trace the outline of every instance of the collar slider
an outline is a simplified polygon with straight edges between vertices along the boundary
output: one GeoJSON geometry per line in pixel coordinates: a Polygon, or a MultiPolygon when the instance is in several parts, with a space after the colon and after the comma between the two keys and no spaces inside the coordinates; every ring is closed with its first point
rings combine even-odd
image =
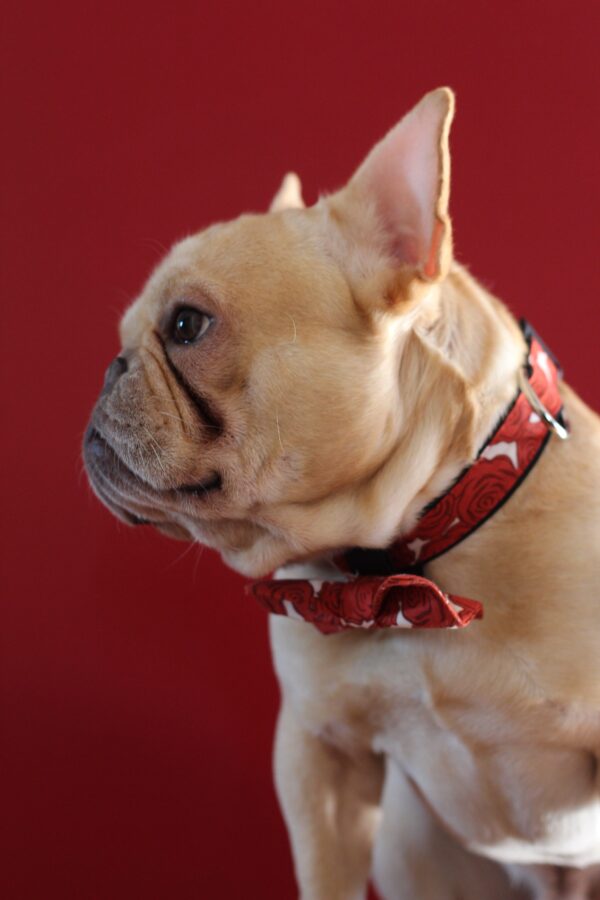
{"type": "Polygon", "coordinates": [[[535,391],[529,379],[526,366],[519,370],[518,382],[520,389],[527,399],[534,410],[544,421],[548,427],[562,440],[567,440],[570,436],[566,427],[552,415],[543,403],[535,391]]]}

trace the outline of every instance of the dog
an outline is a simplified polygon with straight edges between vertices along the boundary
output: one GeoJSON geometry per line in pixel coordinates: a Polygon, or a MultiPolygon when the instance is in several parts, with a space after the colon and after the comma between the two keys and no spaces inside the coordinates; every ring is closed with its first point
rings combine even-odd
{"type": "Polygon", "coordinates": [[[300,896],[306,900],[359,900],[371,877],[385,900],[483,900],[600,898],[600,420],[564,382],[554,391],[563,410],[549,411],[523,378],[532,346],[548,378],[559,372],[540,341],[530,341],[509,312],[452,257],[449,134],[454,108],[453,91],[443,87],[426,95],[370,153],[346,186],[305,209],[297,176],[287,175],[267,214],[245,215],[180,241],[158,267],[121,322],[122,352],[110,365],[84,441],[85,464],[95,493],[121,520],[216,548],[228,565],[254,580],[278,572],[253,590],[277,614],[269,616],[274,662],[283,697],[275,745],[275,782],[290,835],[300,896]],[[377,570],[387,548],[413,533],[482,459],[515,467],[510,440],[489,441],[520,396],[527,412],[520,425],[544,432],[530,455],[530,467],[465,537],[418,568],[377,570]],[[435,627],[431,618],[407,621],[415,593],[438,605],[451,627],[435,627]],[[344,597],[365,583],[371,592],[367,613],[352,622],[344,597]],[[309,604],[293,601],[298,584],[309,591],[309,604]],[[342,562],[359,558],[369,564],[352,572],[342,562]],[[385,588],[388,606],[372,607],[385,588]]]}

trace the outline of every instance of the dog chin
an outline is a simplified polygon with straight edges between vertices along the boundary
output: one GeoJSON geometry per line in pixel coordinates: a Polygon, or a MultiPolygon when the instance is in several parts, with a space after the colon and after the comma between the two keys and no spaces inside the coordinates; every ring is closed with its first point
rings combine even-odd
{"type": "Polygon", "coordinates": [[[208,473],[205,480],[162,491],[153,487],[129,467],[93,422],[88,429],[84,441],[84,459],[90,482],[99,499],[122,521],[132,526],[151,526],[165,536],[179,540],[197,542],[218,552],[226,564],[241,574],[251,577],[259,577],[288,562],[295,554],[279,532],[243,518],[243,510],[238,509],[229,517],[223,506],[222,477],[217,473],[208,473]]]}
{"type": "Polygon", "coordinates": [[[170,538],[189,542],[195,540],[191,531],[179,522],[161,519],[162,512],[150,510],[145,508],[142,513],[139,509],[129,509],[126,505],[113,498],[108,498],[98,483],[90,478],[94,491],[102,502],[109,508],[112,513],[127,525],[138,527],[143,526],[152,527],[165,536],[170,538]]]}
{"type": "Polygon", "coordinates": [[[226,566],[247,577],[261,577],[282,565],[292,557],[293,553],[289,545],[278,536],[263,526],[248,521],[227,519],[212,519],[208,520],[186,522],[194,540],[218,552],[226,566]]]}
{"type": "Polygon", "coordinates": [[[179,523],[169,522],[152,523],[156,530],[163,535],[170,538],[189,542],[193,542],[194,538],[190,531],[179,523]]]}

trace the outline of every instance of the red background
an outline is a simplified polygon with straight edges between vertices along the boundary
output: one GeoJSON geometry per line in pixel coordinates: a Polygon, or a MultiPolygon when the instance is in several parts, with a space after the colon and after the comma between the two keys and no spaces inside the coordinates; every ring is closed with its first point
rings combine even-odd
{"type": "Polygon", "coordinates": [[[591,2],[329,3],[69,3],[13,4],[4,17],[1,57],[4,63],[2,284],[2,557],[2,820],[0,894],[6,898],[278,898],[294,896],[290,856],[271,784],[270,749],[277,699],[262,611],[242,597],[242,579],[227,572],[213,554],[119,525],[92,497],[81,471],[78,445],[106,363],[117,352],[116,321],[165,247],[187,232],[247,209],[263,209],[287,168],[302,172],[307,199],[344,181],[371,145],[426,91],[445,82],[457,89],[452,203],[458,255],[519,314],[526,314],[561,357],[571,383],[591,402],[600,405],[597,374],[598,308],[599,4],[591,2]]]}

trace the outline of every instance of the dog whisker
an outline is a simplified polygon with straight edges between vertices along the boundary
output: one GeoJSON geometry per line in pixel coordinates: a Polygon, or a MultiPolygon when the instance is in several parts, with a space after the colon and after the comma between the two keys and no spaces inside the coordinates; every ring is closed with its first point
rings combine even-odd
{"type": "Polygon", "coordinates": [[[157,410],[157,413],[168,418],[171,418],[177,421],[181,421],[181,416],[179,415],[175,415],[171,413],[169,413],[163,410],[157,410]]]}
{"type": "Polygon", "coordinates": [[[143,425],[144,430],[147,434],[151,441],[150,446],[155,456],[157,462],[160,468],[164,475],[167,475],[166,470],[159,453],[156,448],[162,453],[164,450],[160,445],[146,425],[143,425]]]}
{"type": "Polygon", "coordinates": [[[200,547],[202,546],[192,541],[188,544],[180,554],[166,566],[165,571],[168,571],[177,565],[179,565],[192,551],[196,547],[200,547]]]}
{"type": "Polygon", "coordinates": [[[282,452],[285,452],[285,449],[283,445],[279,420],[279,414],[277,411],[276,416],[276,423],[279,443],[281,448],[282,452]]]}
{"type": "Polygon", "coordinates": [[[164,254],[168,253],[168,249],[162,242],[155,238],[149,237],[141,237],[140,242],[149,246],[156,250],[158,254],[164,254]]]}
{"type": "Polygon", "coordinates": [[[297,340],[297,329],[296,322],[294,318],[291,314],[287,313],[288,317],[291,321],[293,326],[294,331],[294,335],[291,344],[295,344],[297,340]]]}

